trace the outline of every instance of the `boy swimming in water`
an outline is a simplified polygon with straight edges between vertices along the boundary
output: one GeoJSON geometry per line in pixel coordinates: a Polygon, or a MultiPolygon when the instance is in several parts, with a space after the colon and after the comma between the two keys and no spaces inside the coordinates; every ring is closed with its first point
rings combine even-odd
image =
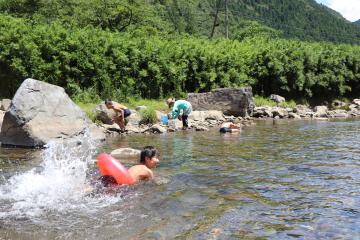
{"type": "MultiPolygon", "coordinates": [[[[153,169],[154,169],[159,161],[158,156],[159,158],[159,152],[155,147],[151,146],[145,146],[141,152],[140,157],[140,164],[133,166],[132,167],[128,169],[128,172],[131,177],[134,181],[136,183],[140,181],[149,180],[153,179],[154,177],[153,169]]],[[[115,180],[114,177],[107,175],[103,176],[102,175],[99,179],[104,187],[118,185],[115,180]]]]}
{"type": "Polygon", "coordinates": [[[159,161],[158,156],[159,158],[159,153],[157,149],[152,146],[147,146],[141,151],[140,158],[140,164],[138,165],[132,166],[128,171],[130,175],[133,179],[136,182],[144,180],[149,180],[154,178],[154,175],[153,170],[156,166],[159,161]]]}

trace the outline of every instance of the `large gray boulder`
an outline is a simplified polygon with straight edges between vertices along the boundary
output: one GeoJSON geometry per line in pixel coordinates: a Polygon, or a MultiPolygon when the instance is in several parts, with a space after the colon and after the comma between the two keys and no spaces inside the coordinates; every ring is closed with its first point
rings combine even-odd
{"type": "Polygon", "coordinates": [[[2,144],[7,145],[30,147],[42,146],[48,143],[50,140],[71,139],[76,136],[87,134],[95,140],[102,140],[106,138],[104,134],[68,96],[65,92],[63,88],[33,79],[26,79],[21,85],[13,98],[9,109],[5,114],[1,129],[0,138],[2,144]]]}
{"type": "Polygon", "coordinates": [[[210,92],[202,93],[189,93],[187,99],[192,105],[194,110],[217,110],[221,111],[226,115],[243,116],[241,117],[251,116],[254,108],[252,89],[251,87],[246,87],[242,88],[227,88],[215,89],[210,92]]]}
{"type": "Polygon", "coordinates": [[[112,110],[107,108],[104,102],[102,102],[102,103],[96,106],[95,110],[96,116],[95,118],[105,124],[111,125],[112,124],[113,124],[112,120],[115,115],[115,112],[112,110]]]}

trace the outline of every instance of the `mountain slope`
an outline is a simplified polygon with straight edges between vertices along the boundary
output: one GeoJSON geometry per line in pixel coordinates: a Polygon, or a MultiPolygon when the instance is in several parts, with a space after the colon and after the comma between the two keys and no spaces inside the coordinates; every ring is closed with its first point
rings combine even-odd
{"type": "Polygon", "coordinates": [[[261,1],[251,0],[234,0],[229,3],[228,7],[232,21],[232,26],[236,27],[236,23],[244,19],[255,20],[270,27],[280,30],[284,33],[284,36],[292,38],[295,37],[306,40],[326,41],[350,43],[360,43],[360,30],[355,26],[343,18],[339,14],[332,10],[311,0],[298,0],[294,1],[276,0],[261,1]]]}
{"type": "Polygon", "coordinates": [[[298,38],[303,40],[326,41],[341,43],[351,43],[360,44],[360,28],[345,19],[337,12],[311,0],[269,0],[265,1],[257,0],[153,0],[28,0],[16,1],[0,0],[0,12],[18,17],[22,17],[45,21],[45,22],[58,21],[68,24],[76,24],[82,27],[90,25],[114,31],[133,31],[139,29],[143,31],[165,33],[170,35],[187,33],[195,36],[222,37],[226,36],[227,31],[230,38],[236,38],[239,31],[243,34],[243,30],[254,25],[253,20],[264,26],[256,28],[271,32],[271,28],[279,31],[281,36],[288,38],[298,38]]]}

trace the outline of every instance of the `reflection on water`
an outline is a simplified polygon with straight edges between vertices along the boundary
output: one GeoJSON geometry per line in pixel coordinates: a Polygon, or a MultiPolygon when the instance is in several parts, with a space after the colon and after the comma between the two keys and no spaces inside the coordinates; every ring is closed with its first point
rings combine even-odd
{"type": "MultiPolygon", "coordinates": [[[[256,238],[285,239],[297,238],[304,239],[360,239],[360,196],[359,192],[360,174],[360,121],[261,121],[254,127],[244,128],[240,135],[220,135],[215,128],[212,132],[190,133],[183,132],[152,136],[137,135],[110,139],[103,147],[97,147],[88,142],[70,148],[62,146],[51,146],[40,155],[40,151],[5,149],[0,149],[0,225],[0,236],[6,239],[146,239],[252,239],[256,238]],[[97,171],[93,160],[100,151],[108,152],[119,147],[141,148],[146,145],[156,145],[161,151],[161,161],[156,173],[160,180],[125,188],[119,188],[104,194],[88,194],[84,190],[97,171]]],[[[124,162],[127,167],[135,163],[124,162]]]]}

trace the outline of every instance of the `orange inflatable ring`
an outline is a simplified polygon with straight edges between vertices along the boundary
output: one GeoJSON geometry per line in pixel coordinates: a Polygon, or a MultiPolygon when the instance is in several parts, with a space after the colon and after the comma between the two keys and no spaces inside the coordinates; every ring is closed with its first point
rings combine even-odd
{"type": "Polygon", "coordinates": [[[97,160],[98,167],[102,175],[109,175],[115,178],[116,182],[119,184],[125,184],[129,185],[134,184],[134,181],[129,174],[127,169],[118,161],[115,159],[110,155],[103,153],[101,153],[97,158],[98,162],[97,160]]]}

